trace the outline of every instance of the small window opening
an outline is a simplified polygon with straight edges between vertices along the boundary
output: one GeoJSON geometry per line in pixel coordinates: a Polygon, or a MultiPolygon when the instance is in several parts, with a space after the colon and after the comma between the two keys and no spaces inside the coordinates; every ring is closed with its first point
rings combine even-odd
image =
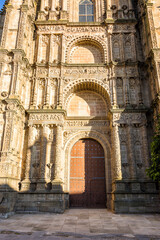
{"type": "Polygon", "coordinates": [[[94,9],[93,2],[90,0],[82,0],[79,5],[79,22],[93,22],[94,20],[94,9]]]}

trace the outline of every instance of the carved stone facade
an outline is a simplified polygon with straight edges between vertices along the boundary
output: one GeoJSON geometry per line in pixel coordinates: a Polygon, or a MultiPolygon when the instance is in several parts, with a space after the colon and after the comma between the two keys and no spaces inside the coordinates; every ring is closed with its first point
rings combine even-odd
{"type": "Polygon", "coordinates": [[[84,1],[76,0],[9,0],[0,15],[0,213],[7,214],[14,212],[28,212],[37,211],[62,212],[69,207],[70,152],[74,144],[80,139],[89,138],[97,140],[103,147],[105,156],[107,208],[115,212],[160,212],[157,186],[146,175],[146,169],[150,163],[150,143],[152,131],[152,119],[156,117],[160,110],[160,6],[157,1],[148,0],[93,0],[88,0],[94,7],[94,22],[79,22],[79,4],[84,1]]]}

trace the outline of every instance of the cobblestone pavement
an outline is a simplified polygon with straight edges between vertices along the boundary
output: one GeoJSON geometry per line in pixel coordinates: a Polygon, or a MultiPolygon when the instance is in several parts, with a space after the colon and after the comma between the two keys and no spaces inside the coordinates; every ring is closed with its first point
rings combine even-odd
{"type": "Polygon", "coordinates": [[[128,239],[139,240],[149,240],[160,239],[160,215],[158,214],[151,215],[147,214],[146,215],[132,214],[114,214],[109,212],[105,209],[69,209],[63,214],[17,214],[7,219],[0,219],[0,239],[7,240],[52,240],[67,240],[80,239],[84,240],[95,239],[95,240],[102,239],[107,239],[124,240],[128,239]]]}

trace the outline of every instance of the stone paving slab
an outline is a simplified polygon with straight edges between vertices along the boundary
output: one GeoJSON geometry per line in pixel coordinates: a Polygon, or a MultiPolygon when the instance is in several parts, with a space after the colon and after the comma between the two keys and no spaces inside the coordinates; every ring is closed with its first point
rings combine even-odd
{"type": "Polygon", "coordinates": [[[144,215],[134,214],[114,214],[106,210],[108,209],[69,209],[63,214],[51,214],[47,213],[41,214],[17,214],[7,219],[0,219],[0,239],[7,240],[33,240],[31,239],[37,240],[41,239],[46,240],[60,240],[81,239],[85,240],[92,239],[106,239],[125,240],[129,239],[138,240],[160,240],[160,214],[149,215],[149,214],[144,215]]]}

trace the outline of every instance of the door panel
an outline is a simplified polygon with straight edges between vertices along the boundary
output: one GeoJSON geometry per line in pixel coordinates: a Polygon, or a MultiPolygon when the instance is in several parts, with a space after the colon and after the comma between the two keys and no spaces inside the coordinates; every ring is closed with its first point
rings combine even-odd
{"type": "Polygon", "coordinates": [[[100,208],[106,206],[106,197],[105,174],[105,164],[104,151],[101,145],[96,141],[92,139],[81,139],[74,145],[71,151],[71,155],[70,178],[70,207],[87,207],[100,208]]]}

